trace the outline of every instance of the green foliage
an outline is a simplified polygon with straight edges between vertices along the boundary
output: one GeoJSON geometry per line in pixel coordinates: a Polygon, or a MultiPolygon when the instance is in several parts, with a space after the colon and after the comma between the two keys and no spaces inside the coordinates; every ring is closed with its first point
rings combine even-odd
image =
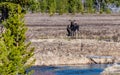
{"type": "Polygon", "coordinates": [[[107,0],[107,3],[111,3],[116,5],[119,6],[120,6],[120,0],[107,0]]]}
{"type": "MultiPolygon", "coordinates": [[[[4,5],[4,8],[7,8],[9,13],[7,14],[12,14],[19,13],[20,12],[17,7],[19,6],[13,3],[6,2],[2,2],[0,3],[0,7],[1,9],[4,5]],[[18,10],[18,11],[17,12],[17,10],[18,10]]],[[[21,10],[20,7],[19,9],[21,10]]]]}
{"type": "Polygon", "coordinates": [[[48,10],[51,16],[52,15],[56,12],[56,0],[48,0],[48,10]]]}
{"type": "MultiPolygon", "coordinates": [[[[96,0],[85,0],[85,3],[82,3],[82,0],[0,0],[0,2],[9,2],[19,4],[21,5],[23,9],[29,12],[29,11],[36,12],[41,11],[39,12],[46,13],[50,13],[50,15],[53,15],[55,13],[63,14],[64,13],[74,13],[72,14],[77,13],[85,13],[83,12],[90,13],[95,13],[96,8],[95,7],[96,0]]],[[[98,0],[100,4],[100,11],[98,12],[103,13],[107,12],[105,13],[110,13],[110,11],[107,7],[108,4],[115,4],[116,6],[120,6],[120,0],[98,0]]]]}
{"type": "Polygon", "coordinates": [[[32,12],[36,12],[40,11],[40,2],[38,2],[35,0],[30,0],[29,5],[30,6],[26,8],[30,8],[28,9],[32,11],[32,12]]]}
{"type": "Polygon", "coordinates": [[[68,9],[69,13],[75,13],[77,10],[77,4],[76,0],[68,0],[68,9]]]}
{"type": "Polygon", "coordinates": [[[57,2],[57,11],[56,12],[60,14],[67,13],[68,13],[68,7],[67,3],[68,5],[67,0],[57,0],[56,4],[57,2]]]}
{"type": "Polygon", "coordinates": [[[93,0],[86,0],[86,9],[88,13],[93,13],[94,12],[93,5],[93,0]]]}
{"type": "Polygon", "coordinates": [[[76,0],[77,2],[77,12],[79,13],[83,13],[84,11],[84,7],[81,0],[76,0]]]}
{"type": "Polygon", "coordinates": [[[42,8],[40,8],[42,13],[47,12],[47,0],[41,0],[40,3],[40,7],[42,8]]]}
{"type": "Polygon", "coordinates": [[[109,14],[111,13],[110,9],[106,9],[106,13],[109,14]]]}
{"type": "Polygon", "coordinates": [[[30,67],[33,62],[34,61],[32,61],[28,63],[27,61],[33,56],[33,52],[34,50],[33,48],[29,48],[30,43],[25,43],[26,37],[25,38],[25,33],[27,29],[25,26],[24,21],[24,14],[20,12],[22,11],[21,7],[17,4],[10,3],[6,2],[8,3],[1,3],[4,5],[6,4],[6,6],[9,5],[10,12],[9,13],[9,18],[4,21],[3,20],[4,29],[5,27],[5,32],[1,34],[3,36],[0,39],[0,75],[26,75],[26,72],[25,72],[28,67],[30,67]]]}
{"type": "Polygon", "coordinates": [[[12,3],[19,4],[23,7],[24,7],[30,4],[32,2],[30,1],[35,1],[33,0],[0,0],[0,2],[8,2],[12,3]]]}
{"type": "Polygon", "coordinates": [[[21,6],[25,6],[30,3],[31,0],[0,0],[0,2],[8,2],[18,4],[20,4],[21,6]]]}
{"type": "Polygon", "coordinates": [[[8,2],[18,4],[23,8],[21,9],[28,11],[33,11],[31,12],[36,11],[40,10],[39,9],[39,4],[38,0],[0,0],[0,4],[2,2],[8,2]]]}

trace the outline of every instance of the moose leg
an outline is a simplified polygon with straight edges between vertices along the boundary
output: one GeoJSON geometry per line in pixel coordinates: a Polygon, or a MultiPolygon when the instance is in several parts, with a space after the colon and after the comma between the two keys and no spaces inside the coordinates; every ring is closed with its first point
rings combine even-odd
{"type": "Polygon", "coordinates": [[[71,34],[69,30],[68,29],[68,34],[66,35],[70,36],[71,34]]]}
{"type": "Polygon", "coordinates": [[[73,31],[73,36],[75,36],[75,31],[73,31]]]}
{"type": "Polygon", "coordinates": [[[76,34],[76,31],[73,31],[73,36],[77,35],[76,34]]]}
{"type": "Polygon", "coordinates": [[[76,38],[80,37],[79,36],[79,32],[77,30],[75,36],[76,34],[76,38]]]}
{"type": "Polygon", "coordinates": [[[71,32],[70,28],[67,28],[67,36],[71,36],[71,32]]]}
{"type": "Polygon", "coordinates": [[[71,31],[71,36],[73,36],[73,31],[71,31]]]}
{"type": "Polygon", "coordinates": [[[75,40],[77,37],[77,31],[74,31],[75,40]]]}

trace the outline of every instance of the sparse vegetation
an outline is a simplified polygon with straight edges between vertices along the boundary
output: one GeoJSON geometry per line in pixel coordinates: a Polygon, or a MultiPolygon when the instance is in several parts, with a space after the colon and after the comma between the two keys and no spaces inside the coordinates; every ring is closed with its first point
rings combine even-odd
{"type": "MultiPolygon", "coordinates": [[[[7,5],[7,8],[11,8],[12,6],[12,10],[10,9],[8,15],[9,13],[9,17],[3,21],[3,24],[6,30],[3,34],[0,35],[2,36],[0,39],[0,74],[3,75],[18,75],[23,74],[21,75],[26,75],[26,69],[29,68],[34,61],[27,63],[27,62],[33,55],[33,53],[34,49],[32,48],[31,47],[29,51],[29,45],[31,44],[26,44],[25,42],[26,40],[25,33],[27,29],[26,29],[23,18],[24,18],[24,14],[22,13],[22,9],[24,9],[29,12],[31,12],[33,13],[38,11],[44,13],[49,13],[51,16],[56,13],[62,14],[65,13],[70,13],[74,14],[79,13],[95,13],[94,0],[86,0],[85,4],[84,2],[83,4],[82,0],[29,0],[21,0],[15,1],[17,0],[11,0],[9,1],[13,3],[6,3],[9,0],[1,0],[0,3],[5,2],[5,8],[7,5]]],[[[69,56],[74,57],[77,61],[76,55],[79,59],[80,55],[94,54],[97,55],[114,55],[112,56],[119,55],[119,54],[117,51],[119,47],[118,48],[118,44],[114,49],[114,45],[119,41],[119,35],[113,35],[112,30],[115,30],[108,27],[107,29],[104,25],[100,30],[99,28],[100,26],[94,28],[96,28],[94,31],[93,28],[88,28],[91,26],[95,27],[94,26],[95,25],[86,26],[82,25],[82,23],[79,25],[81,26],[81,30],[79,31],[79,35],[77,38],[77,39],[82,38],[82,40],[85,39],[94,39],[93,42],[91,43],[87,41],[81,43],[81,40],[75,41],[73,41],[71,45],[69,42],[71,41],[63,42],[62,40],[62,42],[57,40],[57,42],[54,41],[54,43],[48,42],[52,40],[49,40],[47,43],[41,42],[42,43],[37,45],[42,45],[46,44],[43,49],[44,50],[40,50],[41,54],[40,58],[41,56],[42,58],[42,53],[47,55],[51,54],[51,56],[55,51],[56,55],[55,57],[63,56],[62,58],[68,56],[68,60],[72,60],[71,59],[69,56]],[[107,40],[105,39],[112,40],[115,42],[111,44],[112,45],[107,42],[99,42],[94,41],[97,38],[101,40],[107,40]],[[86,31],[84,27],[88,27],[87,30],[86,31]],[[111,29],[111,31],[106,31],[106,30],[111,29]],[[105,31],[103,29],[105,28],[105,31]],[[78,44],[75,43],[78,42],[78,44]],[[105,46],[106,44],[107,46],[107,47],[105,46]],[[76,46],[76,50],[75,48],[76,46]],[[115,51],[116,49],[116,53],[115,51]]],[[[66,32],[64,28],[63,30],[61,27],[61,30],[56,28],[56,30],[54,29],[50,31],[46,29],[44,30],[47,32],[40,31],[39,30],[39,34],[35,34],[32,36],[38,39],[40,38],[47,39],[45,38],[49,39],[49,37],[56,38],[56,37],[61,38],[61,37],[64,38],[66,32]],[[41,34],[42,32],[43,32],[42,36],[41,34]],[[37,35],[39,36],[34,36],[35,35],[37,35]]],[[[110,13],[110,10],[106,8],[106,4],[109,3],[113,3],[117,5],[118,6],[120,5],[118,0],[114,1],[115,0],[108,0],[110,1],[101,2],[100,12],[101,14],[107,12],[105,13],[110,13]]],[[[37,73],[37,71],[35,75],[54,75],[51,73],[37,73]]],[[[50,65],[51,63],[49,64],[48,61],[51,61],[48,57],[44,57],[46,58],[44,59],[48,58],[50,60],[45,61],[50,65]]],[[[76,39],[76,37],[72,37],[68,40],[72,39],[76,39]]],[[[52,64],[53,64],[53,60],[52,58],[52,64]]],[[[57,63],[55,62],[54,62],[55,65],[57,63]]],[[[62,64],[64,63],[66,62],[62,62],[62,64]]],[[[63,24],[64,27],[63,28],[66,26],[64,25],[63,24]]],[[[76,62],[72,62],[75,63],[76,65],[76,62]]],[[[91,19],[92,18],[88,19],[91,20],[91,19]]],[[[52,20],[55,21],[57,20],[52,20]]],[[[52,56],[50,57],[53,58],[52,56]]]]}
{"type": "MultiPolygon", "coordinates": [[[[115,40],[117,40],[118,43],[120,39],[119,34],[120,36],[119,29],[119,23],[118,21],[120,18],[116,15],[111,16],[113,15],[87,15],[87,17],[85,16],[80,15],[76,15],[74,18],[78,24],[80,28],[79,33],[78,31],[78,35],[77,37],[73,37],[73,38],[82,39],[94,39],[101,40],[109,42],[115,42],[115,40]],[[78,17],[80,17],[79,21],[78,18],[78,17]],[[116,23],[118,24],[113,24],[116,23]],[[116,19],[117,17],[117,21],[116,19]],[[114,38],[118,38],[116,39],[114,38]]],[[[66,29],[67,25],[71,22],[68,21],[71,17],[72,16],[64,15],[65,16],[61,15],[62,16],[55,15],[51,17],[46,16],[42,16],[42,20],[40,25],[37,23],[36,22],[40,21],[36,18],[39,17],[40,19],[40,16],[37,16],[33,17],[34,16],[30,14],[26,19],[29,21],[34,19],[36,21],[32,23],[35,23],[40,26],[30,27],[29,28],[28,34],[30,35],[34,35],[33,36],[29,38],[44,38],[42,39],[46,38],[51,39],[57,38],[62,39],[63,37],[63,39],[67,37],[67,33],[66,29]],[[48,21],[44,20],[47,18],[48,21]],[[32,17],[33,18],[29,17],[30,16],[32,16],[32,17]],[[43,23],[44,25],[44,26],[42,25],[43,23]]],[[[30,23],[31,25],[31,22],[30,23]]]]}

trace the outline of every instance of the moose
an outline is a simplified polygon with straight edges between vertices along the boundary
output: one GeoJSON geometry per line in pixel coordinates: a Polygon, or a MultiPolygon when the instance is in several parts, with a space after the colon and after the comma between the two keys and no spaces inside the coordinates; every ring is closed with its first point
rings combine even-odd
{"type": "Polygon", "coordinates": [[[70,25],[67,25],[67,32],[68,32],[67,36],[75,36],[76,34],[79,30],[79,26],[76,22],[75,24],[75,20],[74,20],[70,22],[70,25]]]}

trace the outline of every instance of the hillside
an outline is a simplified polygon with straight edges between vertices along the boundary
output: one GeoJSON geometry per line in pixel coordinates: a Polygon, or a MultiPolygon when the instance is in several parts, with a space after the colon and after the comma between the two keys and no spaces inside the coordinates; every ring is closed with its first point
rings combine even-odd
{"type": "Polygon", "coordinates": [[[119,55],[120,50],[120,42],[119,44],[120,38],[120,19],[119,14],[115,15],[116,14],[108,15],[105,14],[101,15],[88,15],[90,14],[80,15],[79,14],[72,16],[74,15],[62,15],[58,16],[57,14],[53,16],[50,16],[46,14],[40,14],[36,13],[38,14],[27,14],[25,17],[25,21],[26,25],[28,28],[27,37],[27,41],[31,41],[33,46],[35,47],[35,53],[34,57],[36,60],[35,65],[61,65],[65,64],[69,65],[74,64],[82,64],[101,63],[109,63],[120,62],[120,58],[119,60],[120,54],[119,55]],[[76,23],[78,23],[80,27],[80,31],[78,33],[77,37],[70,37],[66,36],[67,33],[66,28],[70,23],[69,19],[70,20],[76,20],[76,23]]]}
{"type": "Polygon", "coordinates": [[[51,16],[44,14],[27,14],[25,18],[26,25],[27,25],[29,29],[27,33],[28,40],[30,40],[35,48],[35,58],[37,59],[35,65],[49,65],[72,64],[80,64],[99,63],[110,63],[119,62],[119,59],[118,59],[120,55],[119,53],[120,47],[120,42],[119,44],[120,38],[120,24],[120,19],[119,15],[105,15],[107,14],[99,15],[79,15],[79,14],[72,16],[74,15],[62,15],[58,16],[57,14],[53,16],[51,16]],[[76,37],[70,37],[66,36],[67,33],[66,28],[70,23],[69,19],[70,20],[76,20],[76,23],[78,23],[80,27],[80,31],[78,32],[78,36],[74,39],[72,39],[76,37]],[[109,56],[112,58],[107,58],[107,56],[109,56]],[[100,58],[98,58],[96,60],[96,56],[100,58]],[[105,56],[106,57],[101,57],[101,56],[105,56]],[[95,55],[95,59],[94,57],[95,55]]]}

